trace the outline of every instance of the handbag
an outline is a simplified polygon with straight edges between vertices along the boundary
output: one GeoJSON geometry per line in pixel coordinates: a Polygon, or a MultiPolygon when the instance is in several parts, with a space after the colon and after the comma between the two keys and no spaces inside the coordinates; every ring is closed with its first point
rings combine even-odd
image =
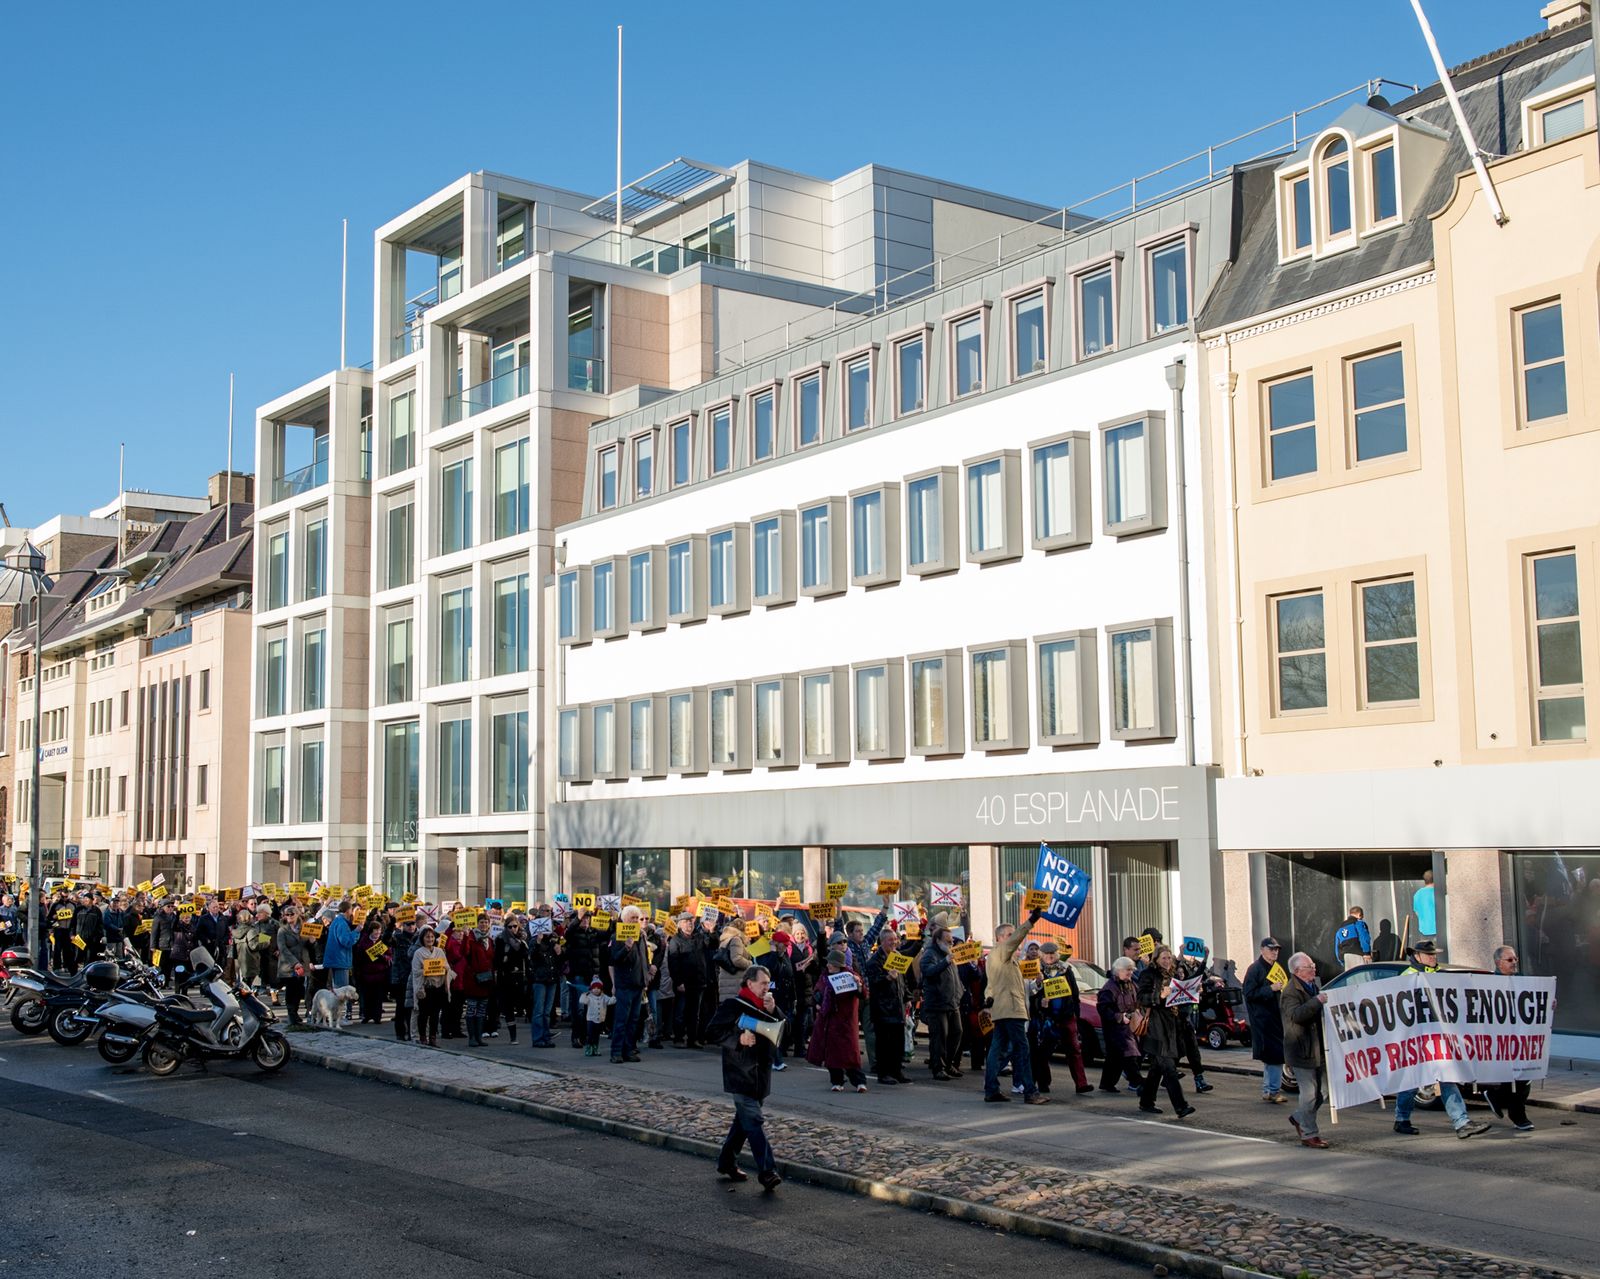
{"type": "Polygon", "coordinates": [[[1130,1031],[1136,1039],[1142,1038],[1148,1031],[1150,1020],[1150,1012],[1141,1006],[1131,1014],[1128,1025],[1130,1031]]]}

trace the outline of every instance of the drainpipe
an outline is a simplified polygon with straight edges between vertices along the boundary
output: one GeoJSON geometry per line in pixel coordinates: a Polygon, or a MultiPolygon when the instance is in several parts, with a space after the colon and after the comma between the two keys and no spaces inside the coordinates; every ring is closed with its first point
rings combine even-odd
{"type": "Polygon", "coordinates": [[[1231,611],[1228,630],[1234,678],[1234,696],[1231,711],[1238,772],[1240,776],[1250,776],[1245,710],[1244,662],[1242,637],[1243,609],[1239,545],[1239,505],[1234,402],[1238,377],[1232,367],[1231,336],[1224,331],[1225,371],[1219,385],[1224,397],[1224,430],[1228,504],[1227,549],[1231,611]]]}
{"type": "Polygon", "coordinates": [[[1172,393],[1172,412],[1178,545],[1180,646],[1183,669],[1183,690],[1182,711],[1186,766],[1193,766],[1196,758],[1193,683],[1192,631],[1190,597],[1190,569],[1188,545],[1186,471],[1186,436],[1184,425],[1183,392],[1186,380],[1186,364],[1180,355],[1165,368],[1166,381],[1172,393]]]}

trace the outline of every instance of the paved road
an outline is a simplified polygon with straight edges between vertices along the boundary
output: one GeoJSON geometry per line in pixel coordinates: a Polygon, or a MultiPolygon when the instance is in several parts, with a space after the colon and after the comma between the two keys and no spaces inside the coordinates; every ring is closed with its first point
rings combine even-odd
{"type": "Polygon", "coordinates": [[[106,1066],[91,1049],[62,1049],[46,1040],[21,1041],[7,1029],[0,1037],[0,1136],[8,1155],[9,1186],[0,1274],[57,1279],[70,1271],[100,1279],[238,1273],[261,1279],[330,1273],[330,1267],[367,1274],[431,1274],[465,1262],[473,1279],[515,1275],[682,1273],[812,1278],[826,1257],[856,1257],[873,1279],[914,1279],[989,1271],[1047,1273],[1061,1266],[1089,1279],[1148,1275],[1149,1268],[802,1185],[787,1184],[769,1197],[753,1185],[722,1188],[704,1160],[295,1064],[276,1077],[233,1065],[162,1080],[106,1066]]]}

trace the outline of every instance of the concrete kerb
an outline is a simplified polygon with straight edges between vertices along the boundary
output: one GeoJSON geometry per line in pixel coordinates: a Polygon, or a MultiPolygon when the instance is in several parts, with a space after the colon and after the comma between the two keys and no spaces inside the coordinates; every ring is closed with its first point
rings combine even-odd
{"type": "MultiPolygon", "coordinates": [[[[1161,1247],[1144,1241],[872,1179],[798,1161],[778,1159],[778,1169],[785,1177],[906,1207],[1051,1240],[1206,1279],[1271,1279],[1263,1273],[1231,1265],[1201,1254],[1161,1247]]],[[[718,1144],[505,1095],[495,1090],[431,1082],[399,1070],[342,1060],[295,1044],[294,1055],[307,1064],[462,1101],[504,1109],[551,1122],[715,1160],[720,1150],[718,1144]]]]}

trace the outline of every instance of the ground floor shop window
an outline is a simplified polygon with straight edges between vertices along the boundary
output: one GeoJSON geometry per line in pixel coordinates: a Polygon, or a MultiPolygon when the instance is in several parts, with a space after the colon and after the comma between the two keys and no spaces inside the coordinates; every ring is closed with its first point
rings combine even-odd
{"type": "Polygon", "coordinates": [[[151,867],[149,878],[153,881],[159,876],[164,876],[163,882],[170,892],[176,892],[187,887],[187,860],[183,856],[153,856],[150,863],[151,867]]]}
{"type": "Polygon", "coordinates": [[[878,880],[897,879],[902,881],[898,899],[920,901],[931,915],[941,909],[933,905],[932,884],[960,884],[964,901],[969,900],[970,876],[969,846],[939,846],[833,848],[828,855],[828,880],[848,884],[843,904],[877,910],[881,904],[877,891],[878,880]]]}
{"type": "Polygon", "coordinates": [[[298,850],[291,853],[290,867],[293,872],[289,882],[303,882],[309,884],[320,877],[321,863],[321,850],[298,850]]]}
{"type": "Polygon", "coordinates": [[[593,852],[575,850],[568,853],[568,870],[567,881],[573,894],[584,893],[603,894],[611,891],[609,868],[615,865],[615,855],[611,853],[593,852]]]}
{"type": "MultiPolygon", "coordinates": [[[[1553,976],[1558,979],[1554,1026],[1557,1032],[1600,1034],[1600,853],[1544,853],[1516,853],[1512,855],[1512,889],[1517,921],[1516,943],[1523,976],[1553,976]]],[[[1486,968],[1489,957],[1460,957],[1454,961],[1486,968]]]]}
{"type": "Polygon", "coordinates": [[[508,904],[512,901],[526,901],[528,890],[527,868],[528,856],[526,848],[512,848],[490,849],[487,858],[488,897],[494,898],[508,904]]]}
{"type": "MultiPolygon", "coordinates": [[[[1032,889],[1040,851],[1039,842],[1022,845],[1005,845],[998,849],[999,863],[1000,909],[998,922],[1018,922],[1025,914],[1025,894],[1032,889]]],[[[1072,945],[1075,957],[1092,961],[1096,958],[1094,923],[1096,904],[1093,893],[1103,884],[1096,876],[1096,849],[1090,845],[1051,845],[1053,852],[1062,855],[1091,876],[1091,900],[1073,929],[1067,929],[1042,921],[1035,932],[1052,936],[1072,945]]]]}
{"type": "Polygon", "coordinates": [[[775,901],[782,891],[803,892],[803,851],[799,848],[749,849],[747,855],[747,897],[757,900],[775,901]]]}
{"type": "Polygon", "coordinates": [[[666,908],[671,901],[670,852],[665,849],[635,849],[622,851],[620,882],[622,893],[641,898],[648,903],[652,911],[666,908]]]}
{"type": "Polygon", "coordinates": [[[843,882],[848,886],[841,903],[845,905],[876,909],[880,904],[876,891],[878,880],[895,877],[895,849],[891,847],[882,848],[853,847],[830,849],[828,861],[828,882],[843,882]]]}
{"type": "Polygon", "coordinates": [[[744,854],[742,849],[703,849],[693,852],[692,881],[696,895],[708,897],[723,893],[732,896],[744,896],[743,868],[744,854]]]}
{"type": "MultiPolygon", "coordinates": [[[[1332,939],[1352,906],[1362,907],[1373,941],[1375,959],[1400,958],[1402,944],[1414,943],[1420,930],[1412,908],[1413,896],[1433,862],[1431,853],[1341,852],[1264,854],[1268,916],[1264,929],[1283,943],[1285,954],[1301,949],[1314,958],[1323,976],[1331,976],[1343,968],[1332,939]]],[[[1488,962],[1486,958],[1461,960],[1482,967],[1488,962]]]]}

